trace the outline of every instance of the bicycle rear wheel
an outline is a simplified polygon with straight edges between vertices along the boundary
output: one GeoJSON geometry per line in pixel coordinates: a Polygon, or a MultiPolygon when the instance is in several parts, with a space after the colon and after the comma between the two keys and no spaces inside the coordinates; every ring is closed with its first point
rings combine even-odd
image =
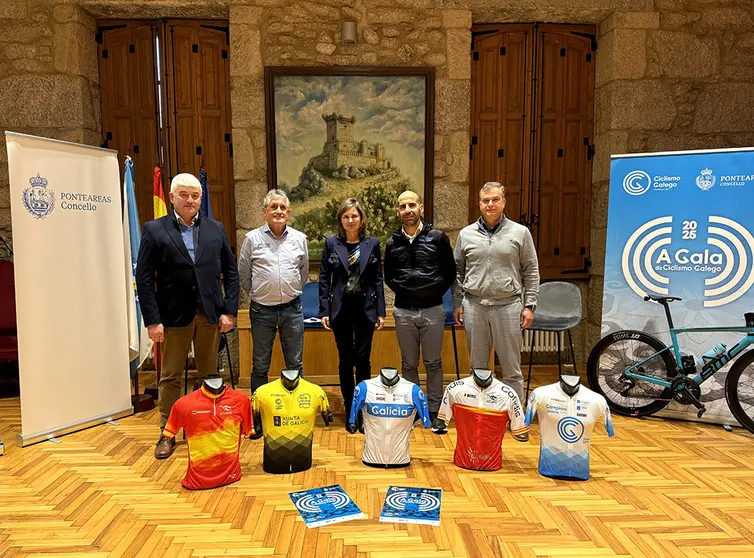
{"type": "MultiPolygon", "coordinates": [[[[628,378],[623,374],[626,369],[664,349],[666,345],[654,337],[643,332],[631,330],[623,330],[605,336],[591,351],[587,365],[587,376],[591,389],[603,395],[614,412],[625,415],[634,416],[650,415],[662,409],[669,403],[671,396],[671,389],[645,381],[628,378]]],[[[676,366],[670,351],[664,351],[646,362],[636,371],[645,375],[665,380],[669,380],[675,373],[676,366]]]]}
{"type": "Polygon", "coordinates": [[[754,351],[748,351],[736,360],[727,375],[725,388],[727,401],[732,414],[742,425],[754,434],[754,351]]]}

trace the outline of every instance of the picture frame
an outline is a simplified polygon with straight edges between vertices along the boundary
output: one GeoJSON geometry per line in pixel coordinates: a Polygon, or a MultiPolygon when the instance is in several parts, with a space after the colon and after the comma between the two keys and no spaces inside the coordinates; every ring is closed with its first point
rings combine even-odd
{"type": "Polygon", "coordinates": [[[422,196],[424,204],[424,221],[432,222],[433,197],[435,69],[430,67],[283,67],[265,67],[264,75],[268,189],[279,187],[288,193],[291,203],[291,226],[307,234],[310,262],[318,265],[326,237],[337,234],[336,209],[345,198],[353,196],[361,201],[368,218],[368,233],[377,237],[383,247],[392,230],[400,226],[395,207],[399,193],[409,188],[422,196]]]}

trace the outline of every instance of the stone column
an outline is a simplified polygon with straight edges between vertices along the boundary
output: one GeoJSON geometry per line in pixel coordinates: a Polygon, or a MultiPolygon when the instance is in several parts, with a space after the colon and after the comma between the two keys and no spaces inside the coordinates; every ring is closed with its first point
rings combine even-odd
{"type": "Polygon", "coordinates": [[[438,227],[448,232],[454,242],[459,230],[468,223],[468,189],[469,165],[468,152],[470,123],[471,83],[471,59],[470,52],[472,15],[467,2],[456,2],[453,9],[442,9],[442,25],[446,40],[445,65],[437,74],[436,87],[435,149],[434,220],[438,227]]]}
{"type": "MultiPolygon", "coordinates": [[[[99,85],[94,18],[84,10],[73,4],[29,3],[24,0],[3,0],[0,6],[0,102],[0,129],[96,145],[100,143],[100,120],[99,85]]],[[[10,238],[10,207],[6,148],[4,138],[0,144],[0,235],[10,238]]]]}
{"type": "Polygon", "coordinates": [[[598,26],[598,49],[596,57],[595,96],[595,146],[596,152],[592,169],[592,202],[590,248],[592,265],[591,276],[587,289],[587,334],[580,345],[585,359],[589,351],[600,338],[603,288],[610,162],[612,154],[628,152],[629,129],[634,125],[668,127],[672,122],[672,104],[663,84],[651,79],[644,80],[648,65],[647,40],[649,30],[659,28],[659,12],[614,12],[598,26]],[[653,107],[652,112],[647,112],[645,107],[653,107]]]}
{"type": "Polygon", "coordinates": [[[261,202],[267,190],[267,174],[265,123],[263,53],[261,28],[265,21],[264,8],[255,6],[242,0],[231,3],[229,16],[230,32],[230,69],[234,176],[237,225],[237,245],[240,250],[243,237],[248,231],[262,224],[261,202]]]}

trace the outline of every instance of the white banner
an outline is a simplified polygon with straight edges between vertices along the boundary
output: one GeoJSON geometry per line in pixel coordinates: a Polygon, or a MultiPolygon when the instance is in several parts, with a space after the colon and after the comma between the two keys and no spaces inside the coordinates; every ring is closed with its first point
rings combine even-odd
{"type": "Polygon", "coordinates": [[[9,166],[12,221],[13,226],[22,422],[22,432],[18,439],[19,445],[26,445],[132,413],[129,379],[129,350],[124,259],[124,243],[117,155],[114,151],[6,132],[9,166]]]}

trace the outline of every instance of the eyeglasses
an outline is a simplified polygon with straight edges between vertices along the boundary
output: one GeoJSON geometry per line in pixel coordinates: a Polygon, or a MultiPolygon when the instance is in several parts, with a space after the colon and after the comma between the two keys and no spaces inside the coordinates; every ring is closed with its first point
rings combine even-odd
{"type": "Polygon", "coordinates": [[[201,193],[195,193],[179,192],[178,195],[179,198],[184,201],[188,201],[190,199],[197,201],[201,198],[201,193]]]}

